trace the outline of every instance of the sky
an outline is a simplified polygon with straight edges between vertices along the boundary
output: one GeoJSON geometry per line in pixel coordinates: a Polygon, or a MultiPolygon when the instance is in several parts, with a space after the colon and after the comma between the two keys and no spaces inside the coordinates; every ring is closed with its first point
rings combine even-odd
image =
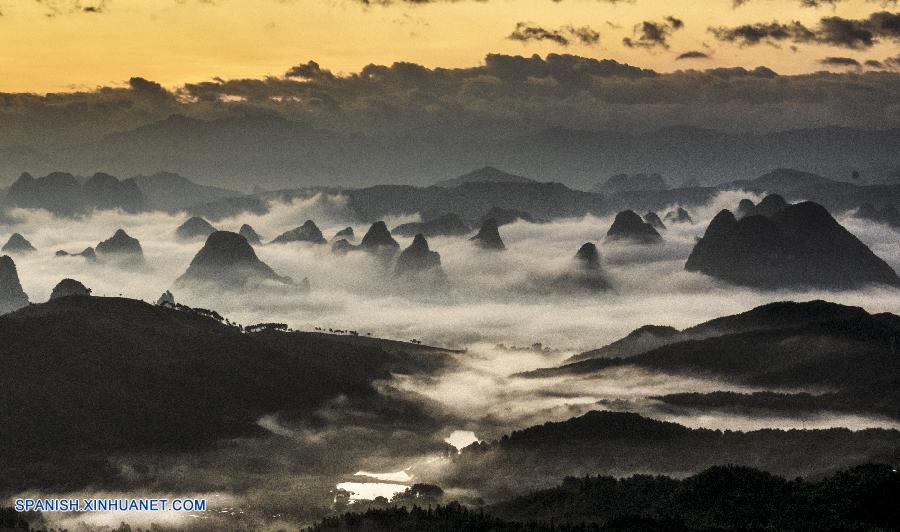
{"type": "Polygon", "coordinates": [[[410,61],[429,67],[465,67],[481,65],[487,53],[524,55],[558,53],[611,59],[662,72],[730,66],[754,67],[764,65],[784,75],[829,70],[897,68],[899,32],[896,19],[874,20],[874,14],[897,17],[897,1],[845,0],[623,0],[416,0],[252,0],[0,0],[0,91],[44,93],[94,89],[99,86],[124,86],[133,75],[152,80],[169,89],[204,80],[281,76],[292,66],[312,60],[338,74],[358,72],[364,65],[410,61]]]}

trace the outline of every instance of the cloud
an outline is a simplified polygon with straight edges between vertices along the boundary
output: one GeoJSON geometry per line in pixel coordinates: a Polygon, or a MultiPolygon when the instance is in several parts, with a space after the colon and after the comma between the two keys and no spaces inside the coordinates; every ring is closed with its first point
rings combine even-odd
{"type": "Polygon", "coordinates": [[[524,22],[517,22],[515,30],[506,38],[526,43],[533,41],[549,41],[554,42],[562,46],[568,46],[574,41],[586,45],[595,45],[599,43],[600,37],[600,33],[588,26],[574,27],[569,24],[558,29],[552,30],[537,26],[524,22]]]}
{"type": "Polygon", "coordinates": [[[795,44],[817,44],[854,49],[869,49],[881,40],[900,41],[900,13],[881,11],[870,14],[866,19],[849,19],[836,16],[823,17],[817,26],[811,28],[798,21],[782,23],[776,21],[741,25],[734,27],[710,27],[709,30],[719,41],[736,43],[741,46],[754,46],[762,43],[775,45],[783,41],[791,42],[795,44]]]}
{"type": "Polygon", "coordinates": [[[107,0],[36,0],[37,3],[42,5],[46,10],[45,15],[48,17],[54,17],[60,15],[66,15],[78,13],[100,13],[104,12],[107,6],[107,0]]]}
{"type": "Polygon", "coordinates": [[[630,48],[653,48],[658,46],[667,49],[669,48],[668,39],[672,33],[684,27],[684,22],[680,19],[671,16],[667,16],[664,23],[660,23],[649,21],[645,21],[635,26],[633,30],[634,38],[626,36],[623,40],[623,44],[630,48]]]}
{"type": "Polygon", "coordinates": [[[852,58],[846,57],[826,57],[820,61],[821,64],[829,66],[842,67],[850,67],[861,68],[861,65],[858,60],[852,58]]]}
{"type": "Polygon", "coordinates": [[[710,57],[707,53],[699,51],[688,51],[683,53],[682,53],[676,57],[676,60],[697,59],[707,59],[710,57]]]}

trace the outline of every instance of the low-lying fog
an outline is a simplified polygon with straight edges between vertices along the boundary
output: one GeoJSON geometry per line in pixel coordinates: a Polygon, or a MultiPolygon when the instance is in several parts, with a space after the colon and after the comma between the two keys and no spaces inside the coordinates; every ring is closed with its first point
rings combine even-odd
{"type": "MultiPolygon", "coordinates": [[[[799,418],[763,418],[711,412],[695,416],[663,413],[646,397],[668,393],[717,390],[756,391],[717,382],[618,368],[587,377],[524,379],[511,376],[517,372],[555,365],[579,351],[600,347],[647,323],[681,328],[774,301],[821,299],[864,307],[871,312],[900,312],[900,291],[884,288],[837,292],[760,291],[731,287],[702,275],[685,272],[682,265],[711,218],[722,208],[734,209],[741,198],[761,199],[749,193],[727,192],[702,208],[689,208],[696,224],[667,224],[663,244],[650,246],[603,243],[613,217],[586,217],[535,224],[519,222],[499,228],[508,250],[502,253],[479,251],[465,238],[430,238],[431,249],[439,252],[449,281],[446,286],[404,285],[364,253],[333,256],[329,245],[295,244],[258,246],[257,255],[280,274],[310,281],[311,289],[264,289],[241,296],[173,291],[178,302],[215,309],[238,323],[285,322],[297,330],[322,328],[351,329],[376,336],[462,349],[457,366],[436,377],[398,377],[382,385],[386,393],[407,393],[446,413],[455,423],[430,436],[461,447],[476,438],[493,439],[512,429],[570,417],[598,408],[625,409],[695,427],[750,430],[764,427],[799,428],[898,426],[890,420],[842,414],[799,418]],[[598,243],[602,265],[614,289],[606,293],[547,294],[535,288],[544,280],[568,268],[576,251],[585,241],[598,243]],[[543,350],[524,349],[541,342],[543,350]]],[[[59,219],[43,211],[14,211],[20,223],[3,228],[0,241],[21,232],[39,251],[14,257],[24,289],[34,303],[46,301],[53,286],[64,277],[79,279],[99,295],[121,295],[153,302],[183,273],[203,242],[177,242],[174,230],[187,219],[187,215],[100,213],[79,220],[59,219]],[[90,264],[79,257],[55,258],[56,250],[79,251],[109,237],[120,227],[142,243],[148,265],[139,271],[120,269],[112,264],[90,264]]],[[[377,494],[412,481],[427,480],[429,467],[440,467],[441,456],[403,447],[406,436],[379,442],[383,452],[351,459],[342,486],[377,494]]],[[[369,226],[354,222],[340,197],[321,197],[274,206],[266,216],[245,215],[215,223],[217,228],[235,231],[246,222],[267,241],[311,218],[329,240],[339,230],[352,224],[358,241],[369,226]]],[[[283,426],[275,418],[259,420],[272,434],[272,442],[247,444],[239,453],[276,456],[285,461],[316,448],[359,439],[361,428],[340,426],[314,434],[283,426]]],[[[837,213],[840,222],[898,271],[900,267],[899,233],[887,227],[837,213]]],[[[284,473],[263,482],[279,490],[295,490],[305,482],[284,473]]],[[[215,452],[209,463],[240,464],[243,456],[223,458],[215,452]]],[[[418,218],[413,215],[385,220],[389,228],[418,218]]],[[[203,486],[223,487],[229,484],[206,469],[202,473],[221,480],[203,486]]],[[[404,249],[412,240],[396,238],[404,249]]],[[[189,467],[174,461],[165,468],[189,467]]]]}

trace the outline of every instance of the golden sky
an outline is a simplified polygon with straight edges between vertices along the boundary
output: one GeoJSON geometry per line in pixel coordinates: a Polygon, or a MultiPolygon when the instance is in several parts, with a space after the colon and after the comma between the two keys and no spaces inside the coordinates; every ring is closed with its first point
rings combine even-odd
{"type": "Polygon", "coordinates": [[[706,29],[711,26],[734,26],[747,23],[799,21],[811,27],[826,15],[860,19],[885,7],[867,0],[846,0],[816,8],[800,7],[800,0],[750,0],[736,8],[731,0],[637,0],[612,3],[600,0],[504,0],[437,2],[424,5],[401,4],[365,6],[352,0],[83,0],[0,0],[0,91],[44,92],[94,88],[101,85],[122,85],[130,76],[141,76],[169,87],[212,78],[280,76],[291,66],[311,59],[336,72],[352,72],[367,64],[409,61],[429,66],[459,67],[479,65],[488,52],[526,55],[556,52],[611,59],[661,71],[722,66],[766,66],[785,74],[822,70],[821,59],[832,56],[882,60],[898,54],[898,43],[885,40],[863,51],[818,44],[800,44],[794,52],[788,43],[742,47],[733,43],[718,42],[706,29]],[[550,29],[589,26],[601,34],[597,46],[575,43],[565,46],[549,41],[523,43],[507,38],[520,21],[550,29]],[[662,22],[667,15],[683,20],[684,28],[672,33],[668,48],[628,48],[621,43],[642,20],[662,22]],[[679,54],[693,50],[707,52],[710,59],[674,61],[679,54]],[[85,10],[96,6],[100,12],[85,10]]]}

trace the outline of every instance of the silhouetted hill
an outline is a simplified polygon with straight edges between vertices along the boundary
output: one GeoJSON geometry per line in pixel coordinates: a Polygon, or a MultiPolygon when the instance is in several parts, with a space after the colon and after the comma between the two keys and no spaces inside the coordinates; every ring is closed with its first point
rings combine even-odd
{"type": "Polygon", "coordinates": [[[146,200],[147,207],[151,209],[169,211],[178,211],[188,207],[207,203],[224,198],[240,196],[239,192],[218,187],[198,184],[178,174],[166,172],[160,172],[149,176],[139,175],[132,178],[142,192],[146,200]]]}
{"type": "Polygon", "coordinates": [[[122,229],[118,229],[112,237],[97,244],[95,248],[96,254],[100,256],[117,259],[132,265],[143,264],[144,260],[143,251],[139,241],[129,235],[122,229]]]}
{"type": "Polygon", "coordinates": [[[441,269],[441,263],[440,254],[429,249],[428,242],[422,234],[417,234],[414,238],[412,244],[401,252],[397,259],[395,270],[395,275],[401,276],[406,275],[415,275],[426,272],[430,272],[439,277],[443,276],[443,272],[441,269]]]}
{"type": "Polygon", "coordinates": [[[599,214],[603,212],[604,200],[600,194],[573,190],[559,183],[468,183],[452,188],[431,187],[423,188],[395,185],[382,185],[345,191],[349,198],[348,206],[356,212],[361,219],[373,220],[392,215],[418,213],[428,216],[434,213],[455,213],[467,222],[476,222],[492,208],[497,207],[526,212],[537,218],[550,219],[568,216],[579,216],[590,213],[599,214]]]}
{"type": "Polygon", "coordinates": [[[272,244],[282,244],[294,242],[307,242],[317,244],[325,244],[326,240],[321,231],[312,220],[306,220],[303,225],[294,229],[288,231],[280,235],[271,241],[272,244]]]}
{"type": "Polygon", "coordinates": [[[0,251],[8,253],[29,253],[37,250],[34,247],[25,237],[18,233],[14,233],[4,245],[0,251]]]}
{"type": "Polygon", "coordinates": [[[665,230],[666,226],[660,218],[655,212],[651,211],[644,215],[643,220],[652,226],[656,229],[661,230],[665,230]]]}
{"type": "Polygon", "coordinates": [[[517,175],[511,174],[490,166],[486,166],[455,178],[445,180],[435,183],[435,186],[446,188],[450,188],[469,183],[532,183],[536,181],[534,180],[517,175]]]}
{"type": "Polygon", "coordinates": [[[206,313],[155,306],[128,299],[73,296],[61,298],[0,317],[0,384],[5,406],[0,412],[0,425],[9,428],[0,432],[0,454],[5,460],[0,490],[77,488],[117,481],[119,474],[107,462],[115,453],[173,449],[194,450],[224,438],[264,434],[255,422],[264,414],[305,415],[332,397],[364,398],[376,396],[371,381],[442,364],[444,352],[432,348],[368,338],[270,331],[250,334],[225,324],[206,313]]]}
{"type": "Polygon", "coordinates": [[[50,296],[50,301],[54,300],[74,296],[86,297],[91,295],[92,290],[79,281],[69,278],[67,278],[60,281],[53,289],[50,296]]]}
{"type": "Polygon", "coordinates": [[[664,221],[671,223],[693,223],[692,217],[690,215],[684,208],[680,207],[676,209],[665,214],[664,221]]]}
{"type": "Polygon", "coordinates": [[[632,413],[594,411],[562,422],[550,422],[511,433],[494,442],[475,444],[465,448],[455,460],[440,485],[461,489],[477,488],[489,501],[521,494],[550,485],[548,478],[582,477],[590,472],[605,475],[658,474],[681,475],[699,472],[718,464],[731,464],[755,468],[785,477],[816,476],[868,462],[893,461],[900,439],[900,431],[873,429],[853,432],[846,429],[812,430],[763,430],[746,432],[691,429],[677,424],[649,419],[632,413]]]}
{"type": "Polygon", "coordinates": [[[119,209],[128,212],[139,212],[146,207],[143,194],[132,180],[121,181],[111,175],[99,173],[95,174],[82,185],[72,173],[54,172],[43,177],[35,178],[25,172],[10,186],[5,199],[5,205],[16,207],[45,209],[57,215],[70,216],[85,214],[94,209],[106,210],[119,209]]]}
{"type": "Polygon", "coordinates": [[[544,223],[546,220],[537,219],[527,212],[516,209],[505,208],[494,206],[478,220],[478,224],[482,224],[487,220],[492,218],[496,220],[499,226],[507,225],[519,221],[519,220],[530,223],[544,223]]]}
{"type": "Polygon", "coordinates": [[[176,229],[176,235],[179,240],[191,240],[201,238],[205,240],[210,234],[214,233],[217,229],[204,219],[199,217],[191,217],[176,229]]]}
{"type": "Polygon", "coordinates": [[[282,283],[290,283],[291,279],[277,274],[257,257],[256,253],[244,237],[236,233],[224,231],[217,231],[208,237],[203,247],[192,260],[186,272],[174,282],[176,286],[212,286],[226,290],[242,290],[267,281],[282,283]]]}
{"type": "Polygon", "coordinates": [[[582,245],[574,256],[572,266],[566,271],[549,280],[549,284],[553,292],[562,293],[578,293],[598,291],[604,291],[610,288],[610,284],[601,268],[599,253],[595,244],[589,242],[582,245]]]}
{"type": "Polygon", "coordinates": [[[369,229],[363,237],[360,243],[356,248],[368,252],[387,257],[391,257],[399,251],[399,244],[394,240],[383,221],[379,221],[372,224],[369,229]]]}
{"type": "MultiPolygon", "coordinates": [[[[391,233],[395,235],[409,237],[420,233],[426,237],[443,236],[459,236],[464,235],[470,232],[470,228],[456,215],[451,213],[423,222],[414,222],[402,224],[391,230],[391,233]]],[[[336,235],[336,239],[339,236],[343,237],[343,235],[336,235]]]]}
{"type": "Polygon", "coordinates": [[[493,219],[487,219],[482,224],[477,234],[469,240],[473,242],[480,248],[490,250],[501,251],[507,249],[499,234],[497,221],[493,219]]]}
{"type": "Polygon", "coordinates": [[[246,239],[249,244],[253,245],[257,245],[261,244],[261,238],[259,234],[255,231],[253,227],[247,224],[243,224],[240,228],[238,233],[246,239]]]}
{"type": "Polygon", "coordinates": [[[16,266],[12,258],[6,255],[0,256],[0,315],[17,310],[29,304],[28,296],[24,291],[20,282],[16,266]]]}
{"type": "Polygon", "coordinates": [[[680,331],[672,327],[652,325],[645,325],[631,332],[625,337],[599,349],[587,351],[573,356],[566,362],[571,362],[599,358],[625,358],[639,354],[660,346],[676,341],[680,338],[680,331]]]}
{"type": "Polygon", "coordinates": [[[349,241],[355,240],[355,236],[353,228],[348,226],[343,229],[339,230],[335,235],[333,239],[335,241],[342,239],[349,241]]]}
{"type": "Polygon", "coordinates": [[[822,288],[845,289],[876,283],[897,286],[900,282],[895,272],[853,235],[841,226],[823,207],[811,202],[804,202],[786,207],[770,217],[755,215],[736,220],[730,211],[722,210],[710,223],[703,237],[695,246],[685,266],[685,270],[704,273],[736,284],[764,288],[816,287],[822,288]]]}
{"type": "Polygon", "coordinates": [[[681,480],[662,476],[638,475],[629,478],[601,477],[566,478],[559,487],[543,490],[485,508],[488,515],[516,521],[552,523],[558,527],[594,523],[601,526],[600,530],[660,530],[806,530],[895,528],[900,520],[900,514],[888,501],[900,492],[900,481],[890,465],[867,464],[839,471],[824,478],[812,480],[793,479],[787,480],[756,469],[737,466],[716,466],[681,480]]]}
{"type": "Polygon", "coordinates": [[[877,209],[872,203],[865,203],[859,207],[855,213],[855,217],[872,221],[879,223],[883,223],[895,228],[900,228],[900,212],[892,204],[884,205],[881,209],[877,209]]]}
{"type": "Polygon", "coordinates": [[[611,177],[604,182],[596,184],[593,188],[594,191],[610,194],[634,191],[665,190],[669,188],[664,179],[658,174],[639,174],[630,175],[626,174],[617,174],[611,177]]]}
{"type": "Polygon", "coordinates": [[[615,356],[617,346],[644,348],[644,344],[626,339],[600,350],[579,355],[579,361],[554,368],[536,370],[523,375],[533,377],[594,373],[610,367],[632,365],[656,371],[694,376],[716,377],[730,382],[773,388],[824,388],[832,390],[856,412],[883,414],[900,419],[900,361],[897,356],[897,346],[900,341],[900,317],[890,314],[870,315],[860,308],[815,301],[807,303],[773,303],[742,314],[710,321],[677,333],[672,331],[653,339],[646,351],[636,353],[637,349],[624,352],[621,358],[597,358],[606,354],[615,356]]]}
{"type": "Polygon", "coordinates": [[[421,504],[411,508],[393,505],[372,505],[367,509],[328,518],[311,528],[309,532],[386,532],[390,531],[493,532],[676,532],[726,530],[869,530],[895,529],[900,523],[900,514],[892,503],[900,494],[900,482],[893,467],[885,464],[865,464],[836,472],[824,478],[812,480],[782,478],[757,469],[730,465],[716,466],[682,479],[665,476],[638,475],[622,478],[611,476],[566,477],[559,486],[540,490],[481,508],[471,509],[454,502],[435,506],[421,504]]]}
{"type": "Polygon", "coordinates": [[[606,235],[607,240],[614,241],[626,241],[643,244],[651,244],[661,242],[662,238],[653,226],[645,221],[633,211],[627,210],[618,213],[606,235]]]}
{"type": "Polygon", "coordinates": [[[76,253],[70,253],[64,250],[58,250],[54,253],[56,257],[81,257],[90,262],[97,262],[97,256],[95,251],[93,247],[88,247],[80,252],[76,253]]]}

